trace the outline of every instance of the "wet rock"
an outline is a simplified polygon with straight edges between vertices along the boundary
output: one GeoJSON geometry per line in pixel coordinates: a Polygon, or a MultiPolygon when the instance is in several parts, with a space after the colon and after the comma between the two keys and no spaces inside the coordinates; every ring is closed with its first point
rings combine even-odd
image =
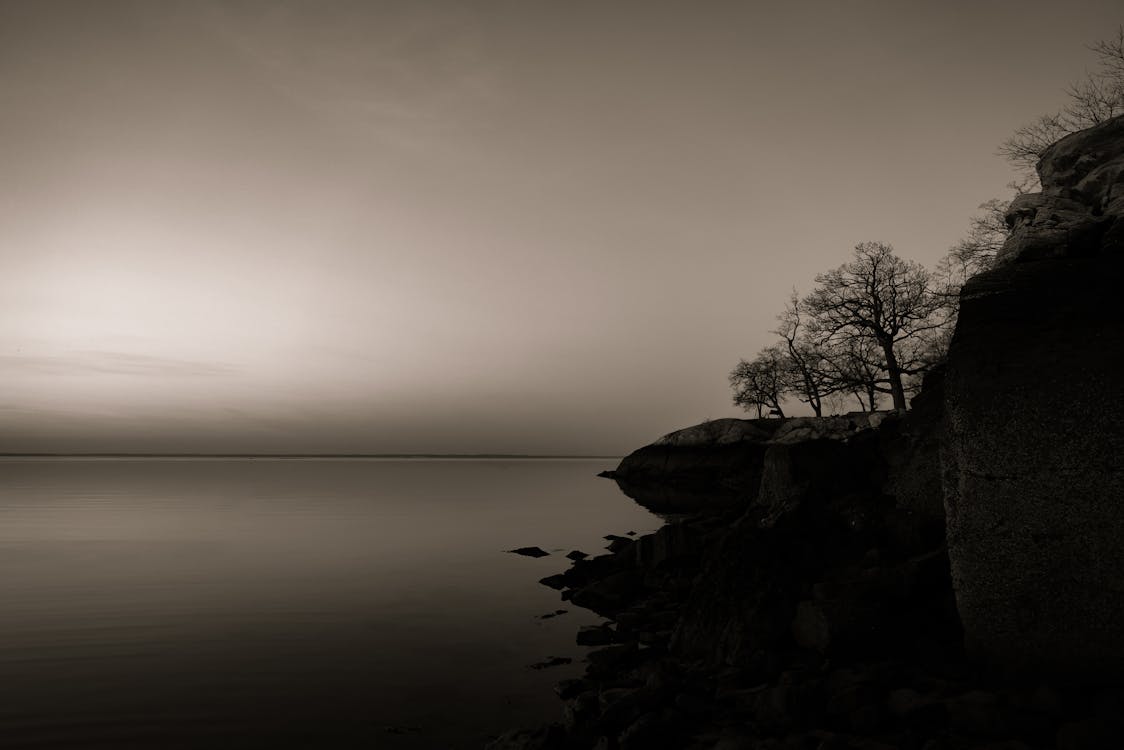
{"type": "Polygon", "coordinates": [[[500,736],[485,746],[485,750],[560,750],[566,746],[566,737],[561,727],[555,724],[535,729],[524,729],[512,730],[500,736]]]}
{"type": "Polygon", "coordinates": [[[506,551],[509,553],[535,558],[539,558],[549,556],[550,553],[536,546],[531,547],[522,547],[506,551]]]}
{"type": "Polygon", "coordinates": [[[566,702],[563,713],[563,724],[570,731],[593,725],[600,716],[600,703],[598,694],[594,689],[581,693],[566,702]]]}
{"type": "Polygon", "coordinates": [[[614,536],[613,535],[607,548],[612,554],[619,554],[632,547],[634,543],[633,540],[626,537],[614,536]]]}
{"type": "Polygon", "coordinates": [[[592,686],[587,679],[575,678],[561,681],[555,685],[554,691],[561,699],[566,700],[573,698],[585,691],[592,689],[592,686]]]}
{"type": "Polygon", "coordinates": [[[637,598],[643,592],[642,577],[637,571],[628,570],[615,573],[575,591],[570,598],[575,604],[603,615],[610,616],[637,598]]]}
{"type": "Polygon", "coordinates": [[[552,656],[543,661],[530,665],[530,669],[539,670],[565,665],[572,663],[572,658],[568,657],[562,657],[552,656]]]}
{"type": "Polygon", "coordinates": [[[568,583],[568,580],[565,574],[557,574],[545,577],[539,580],[539,583],[550,588],[557,590],[561,590],[567,587],[568,583]]]}
{"type": "Polygon", "coordinates": [[[582,626],[578,632],[576,638],[577,645],[588,646],[602,646],[612,644],[615,638],[615,634],[612,628],[606,625],[598,625],[594,626],[582,626]]]}
{"type": "Polygon", "coordinates": [[[610,646],[588,652],[586,657],[589,663],[590,672],[594,674],[611,674],[623,672],[627,668],[634,665],[638,651],[635,643],[630,643],[610,646]]]}

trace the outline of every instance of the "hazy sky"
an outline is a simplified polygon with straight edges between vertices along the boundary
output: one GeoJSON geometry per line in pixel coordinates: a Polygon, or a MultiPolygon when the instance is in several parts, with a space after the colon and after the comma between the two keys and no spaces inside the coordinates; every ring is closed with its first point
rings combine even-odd
{"type": "Polygon", "coordinates": [[[735,361],[761,348],[791,287],[807,291],[815,274],[844,262],[855,242],[877,239],[930,266],[962,234],[976,205],[1003,192],[1013,173],[993,151],[1013,128],[1062,103],[1064,86],[1094,62],[1082,45],[1111,35],[1124,17],[1118,0],[1079,2],[574,2],[433,2],[0,0],[0,450],[621,453],[705,417],[736,416],[726,378],[735,361]]]}

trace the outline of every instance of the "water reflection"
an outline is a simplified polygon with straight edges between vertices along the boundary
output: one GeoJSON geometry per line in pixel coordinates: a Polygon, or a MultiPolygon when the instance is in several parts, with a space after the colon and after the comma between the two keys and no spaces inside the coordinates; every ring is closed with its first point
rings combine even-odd
{"type": "Polygon", "coordinates": [[[482,738],[500,728],[556,717],[559,708],[548,686],[568,673],[528,671],[526,665],[550,655],[581,656],[571,637],[591,616],[578,611],[546,620],[533,617],[558,608],[557,594],[535,583],[567,562],[557,553],[538,561],[501,552],[531,543],[549,550],[598,549],[606,532],[651,531],[659,522],[594,475],[605,462],[570,460],[517,461],[7,460],[0,462],[0,725],[4,746],[115,747],[479,747],[482,738]]]}

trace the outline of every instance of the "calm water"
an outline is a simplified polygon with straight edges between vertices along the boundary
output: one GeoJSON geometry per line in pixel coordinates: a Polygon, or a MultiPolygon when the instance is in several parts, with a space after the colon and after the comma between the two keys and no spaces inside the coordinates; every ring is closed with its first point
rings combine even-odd
{"type": "Polygon", "coordinates": [[[599,551],[604,533],[654,530],[660,522],[594,474],[616,462],[601,460],[251,460],[0,460],[0,746],[88,748],[412,748],[477,747],[500,729],[558,718],[560,705],[551,692],[553,682],[577,673],[582,650],[572,644],[576,628],[596,618],[579,610],[545,621],[536,616],[566,605],[536,580],[566,567],[560,553],[536,560],[502,552],[518,546],[599,551]],[[574,657],[574,666],[535,672],[527,665],[553,655],[574,657]]]}

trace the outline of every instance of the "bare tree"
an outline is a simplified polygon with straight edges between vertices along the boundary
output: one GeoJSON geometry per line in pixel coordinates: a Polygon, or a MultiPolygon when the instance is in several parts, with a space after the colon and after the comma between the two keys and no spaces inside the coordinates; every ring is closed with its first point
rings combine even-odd
{"type": "Polygon", "coordinates": [[[978,207],[980,212],[971,218],[967,234],[951,248],[940,264],[941,275],[949,278],[958,289],[968,278],[992,268],[998,254],[1010,234],[1006,222],[1006,214],[1010,202],[992,198],[978,207]]]}
{"type": "Polygon", "coordinates": [[[930,273],[918,263],[897,257],[889,244],[867,242],[856,245],[853,261],[816,277],[816,288],[803,300],[804,307],[812,315],[814,328],[829,341],[852,351],[863,351],[859,344],[872,339],[883,357],[877,366],[884,371],[895,409],[906,409],[906,379],[924,372],[928,363],[926,352],[931,338],[942,323],[942,300],[934,293],[930,273]]]}
{"type": "Polygon", "coordinates": [[[784,365],[785,390],[795,395],[801,401],[810,405],[816,417],[822,416],[824,398],[836,390],[836,380],[833,376],[832,366],[825,353],[822,341],[816,339],[806,323],[806,314],[794,288],[782,314],[778,316],[779,327],[772,332],[781,337],[786,354],[784,365]]]}
{"type": "Polygon", "coordinates": [[[885,359],[880,345],[869,335],[859,333],[837,338],[827,356],[832,366],[833,383],[836,390],[855,398],[861,411],[877,411],[880,396],[891,392],[890,382],[886,374],[885,359]]]}
{"type": "Polygon", "coordinates": [[[753,361],[741,360],[730,374],[729,381],[734,391],[733,403],[749,411],[755,409],[758,419],[767,414],[785,417],[781,403],[785,394],[784,371],[786,365],[785,354],[779,346],[772,346],[762,350],[753,361]]]}
{"type": "Polygon", "coordinates": [[[1092,44],[1088,48],[1097,56],[1098,68],[1066,89],[1068,103],[1058,112],[1042,116],[1030,124],[1020,127],[1000,147],[998,152],[1026,173],[1033,179],[1035,167],[1045,149],[1064,136],[1107,120],[1124,112],[1124,24],[1118,28],[1116,37],[1092,44]]]}
{"type": "Polygon", "coordinates": [[[941,360],[946,353],[958,316],[960,291],[966,281],[973,276],[991,269],[1010,232],[1005,219],[1009,202],[992,198],[979,206],[980,212],[971,218],[967,235],[956,243],[938,263],[933,274],[933,288],[943,305],[944,322],[938,335],[933,338],[930,358],[935,361],[941,360]]]}

